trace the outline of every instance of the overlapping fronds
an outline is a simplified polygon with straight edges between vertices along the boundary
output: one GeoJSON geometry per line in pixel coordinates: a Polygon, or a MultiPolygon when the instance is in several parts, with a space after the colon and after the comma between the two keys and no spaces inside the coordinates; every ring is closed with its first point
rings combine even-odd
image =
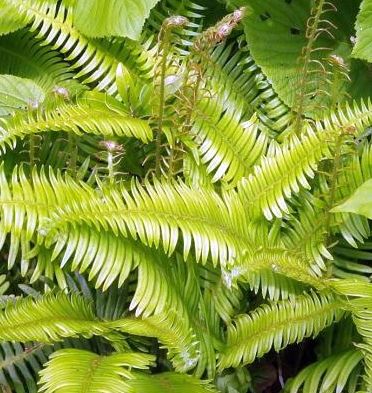
{"type": "Polygon", "coordinates": [[[240,245],[245,243],[249,244],[250,239],[244,224],[245,213],[237,208],[234,212],[230,212],[224,201],[216,192],[190,188],[181,182],[172,184],[155,181],[154,186],[147,183],[144,187],[138,183],[133,182],[129,193],[123,185],[114,190],[103,190],[102,196],[90,191],[89,203],[80,204],[76,201],[65,210],[60,209],[52,219],[49,230],[52,237],[55,229],[59,231],[67,225],[74,225],[82,223],[98,228],[109,229],[116,234],[121,233],[125,238],[129,235],[149,246],[157,247],[161,244],[168,255],[172,254],[180,239],[179,230],[182,234],[184,259],[186,259],[192,247],[195,252],[196,260],[201,260],[204,264],[210,255],[214,263],[224,263],[235,256],[240,245]],[[243,225],[234,225],[235,222],[243,225]]]}
{"type": "Polygon", "coordinates": [[[0,386],[11,389],[17,393],[37,393],[37,388],[36,379],[34,374],[38,372],[46,361],[48,356],[52,351],[51,345],[46,345],[34,343],[23,345],[17,342],[13,343],[7,342],[3,342],[0,347],[0,386]]]}
{"type": "Polygon", "coordinates": [[[41,385],[40,392],[52,393],[56,392],[61,393],[100,393],[104,391],[112,393],[120,393],[128,391],[127,380],[135,378],[131,369],[146,369],[154,363],[154,356],[145,354],[135,353],[117,353],[107,356],[100,356],[91,352],[73,349],[63,349],[52,354],[49,361],[44,369],[40,372],[41,378],[40,383],[41,385]]]}
{"type": "MultiPolygon", "coordinates": [[[[71,68],[79,72],[75,75],[85,84],[95,83],[98,90],[104,90],[113,95],[117,90],[115,82],[115,76],[117,67],[120,62],[124,62],[125,57],[128,57],[128,50],[123,44],[119,42],[109,45],[102,43],[94,42],[82,35],[73,25],[73,13],[71,7],[66,7],[62,4],[52,1],[35,2],[27,0],[25,1],[10,2],[12,6],[18,9],[18,12],[24,17],[27,22],[32,23],[29,31],[36,32],[36,38],[42,38],[43,42],[49,44],[64,55],[66,61],[70,62],[71,68]]],[[[138,55],[138,45],[134,43],[129,44],[129,51],[132,55],[131,62],[136,58],[135,53],[139,56],[138,69],[139,73],[143,72],[142,77],[147,73],[143,68],[143,61],[144,53],[147,52],[144,45],[142,54],[138,55]]],[[[154,56],[149,54],[149,59],[154,56]]]]}
{"type": "Polygon", "coordinates": [[[268,305],[263,305],[249,314],[238,316],[228,328],[226,346],[220,357],[220,368],[235,367],[240,364],[250,364],[258,357],[262,356],[273,348],[278,351],[290,344],[301,341],[306,337],[315,336],[323,329],[342,317],[343,312],[340,308],[341,304],[340,300],[331,295],[319,295],[313,293],[298,296],[295,300],[286,300],[268,305]]]}
{"type": "Polygon", "coordinates": [[[358,376],[360,372],[361,361],[363,357],[361,351],[355,349],[339,354],[333,355],[323,360],[317,361],[304,369],[288,382],[284,390],[285,392],[292,393],[302,392],[303,393],[311,393],[313,392],[324,393],[343,392],[345,387],[349,393],[353,393],[357,391],[358,376]]]}
{"type": "Polygon", "coordinates": [[[69,68],[68,63],[63,60],[57,51],[51,50],[49,46],[42,45],[42,41],[35,38],[34,35],[25,30],[20,31],[0,38],[0,52],[2,60],[0,66],[1,73],[6,74],[10,74],[31,79],[49,93],[55,86],[61,86],[68,89],[73,96],[82,89],[79,83],[73,79],[73,74],[69,68]]]}
{"type": "Polygon", "coordinates": [[[286,200],[304,188],[309,190],[310,186],[308,179],[314,177],[317,166],[320,160],[332,156],[331,150],[335,140],[342,130],[351,130],[357,136],[362,133],[371,121],[372,115],[372,104],[368,99],[367,103],[348,105],[336,112],[332,113],[321,122],[316,122],[315,126],[308,124],[306,129],[300,138],[293,136],[282,145],[274,148],[275,156],[271,154],[263,158],[261,164],[254,168],[254,173],[247,178],[242,180],[238,186],[239,191],[243,199],[247,204],[252,217],[258,217],[262,211],[266,218],[270,220],[274,217],[282,217],[283,213],[288,213],[288,207],[286,200]]]}
{"type": "Polygon", "coordinates": [[[232,108],[242,106],[244,117],[247,121],[255,112],[260,121],[258,125],[260,129],[269,133],[281,131],[289,123],[290,119],[288,107],[279,99],[266,77],[261,71],[249,52],[249,46],[245,43],[243,38],[239,36],[239,47],[235,48],[233,44],[222,45],[216,48],[211,55],[211,63],[206,65],[205,70],[207,76],[208,88],[212,90],[212,95],[216,94],[222,99],[226,108],[232,108]]]}

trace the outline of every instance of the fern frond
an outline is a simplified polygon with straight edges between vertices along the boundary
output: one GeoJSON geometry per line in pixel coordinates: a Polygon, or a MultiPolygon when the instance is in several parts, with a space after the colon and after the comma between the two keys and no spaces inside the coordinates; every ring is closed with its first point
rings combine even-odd
{"type": "Polygon", "coordinates": [[[238,37],[239,47],[237,48],[232,44],[222,45],[214,49],[211,55],[211,64],[205,64],[208,89],[210,89],[212,96],[216,95],[222,99],[226,108],[242,107],[244,117],[247,121],[255,112],[260,121],[259,126],[260,130],[269,134],[274,134],[282,130],[290,122],[289,110],[287,106],[280,100],[266,77],[261,71],[249,52],[249,48],[243,37],[238,37]]]}
{"type": "MultiPolygon", "coordinates": [[[[81,34],[73,25],[73,11],[72,7],[66,7],[53,1],[35,2],[31,0],[23,1],[16,1],[18,2],[11,1],[13,7],[17,8],[19,13],[23,15],[26,21],[31,24],[29,31],[37,33],[36,38],[42,38],[43,42],[49,44],[64,55],[66,60],[71,64],[71,68],[79,70],[76,76],[85,84],[95,83],[98,90],[105,90],[110,94],[114,94],[118,91],[115,83],[116,75],[116,70],[119,62],[124,62],[124,57],[121,53],[127,53],[127,49],[121,44],[118,45],[114,43],[107,48],[104,44],[99,45],[99,42],[93,42],[81,34]]],[[[140,65],[142,63],[143,53],[138,64],[139,66],[139,75],[143,69],[140,65]]],[[[136,48],[138,53],[138,46],[134,42],[131,46],[136,48]]],[[[133,56],[132,60],[137,57],[133,56]]],[[[145,46],[143,49],[146,52],[145,46]]]]}
{"type": "Polygon", "coordinates": [[[68,63],[63,60],[58,52],[53,50],[48,46],[43,46],[41,41],[35,38],[34,35],[26,31],[23,30],[0,38],[0,53],[2,60],[0,67],[1,74],[10,74],[25,78],[31,79],[48,93],[56,86],[61,86],[67,89],[73,97],[84,88],[74,79],[68,63]]]}
{"type": "Polygon", "coordinates": [[[36,341],[47,343],[61,340],[65,337],[75,337],[79,334],[83,336],[90,337],[95,333],[100,334],[104,332],[104,328],[100,327],[93,313],[92,307],[82,298],[75,295],[68,296],[62,293],[55,294],[51,293],[38,299],[26,298],[17,299],[14,303],[10,301],[6,306],[5,310],[0,313],[0,339],[4,341],[24,341],[22,342],[36,341]]]}
{"type": "Polygon", "coordinates": [[[188,321],[180,318],[175,309],[168,312],[142,319],[130,319],[128,318],[116,321],[110,323],[110,326],[118,330],[129,334],[150,337],[155,337],[168,349],[168,355],[177,371],[182,372],[192,369],[196,366],[199,360],[198,344],[190,328],[188,321]]]}
{"type": "Polygon", "coordinates": [[[115,353],[108,356],[100,356],[94,353],[86,351],[71,349],[64,349],[56,352],[51,355],[49,361],[44,369],[40,373],[40,392],[52,393],[56,392],[61,393],[99,393],[104,392],[117,393],[128,392],[127,380],[133,379],[134,376],[131,369],[147,369],[154,361],[154,357],[151,355],[136,353],[115,353]]]}
{"type": "Polygon", "coordinates": [[[128,382],[129,387],[129,393],[140,393],[144,392],[149,393],[164,393],[164,389],[166,385],[167,393],[199,393],[216,392],[216,390],[209,384],[205,381],[199,380],[191,376],[168,372],[155,375],[136,374],[136,377],[128,382]]]}
{"type": "Polygon", "coordinates": [[[319,295],[312,293],[298,296],[293,300],[286,300],[268,305],[264,305],[246,315],[238,316],[228,328],[226,345],[220,356],[220,368],[234,367],[238,365],[251,363],[258,357],[262,356],[273,348],[278,351],[290,344],[301,341],[306,337],[315,336],[322,330],[342,317],[343,312],[340,308],[342,301],[331,295],[319,295]]]}
{"type": "Polygon", "coordinates": [[[62,103],[51,110],[47,110],[41,109],[37,111],[16,115],[8,119],[1,119],[0,127],[0,146],[4,152],[7,145],[14,149],[17,138],[23,139],[26,136],[31,134],[48,131],[68,131],[80,135],[84,132],[109,136],[115,135],[136,137],[145,142],[149,141],[152,137],[152,132],[147,121],[134,118],[127,114],[117,103],[114,107],[107,103],[104,96],[97,95],[80,98],[76,104],[62,103]]]}
{"type": "MultiPolygon", "coordinates": [[[[360,364],[363,357],[362,352],[356,349],[339,354],[333,355],[325,359],[316,362],[305,368],[286,384],[284,392],[291,393],[314,393],[312,392],[325,393],[342,392],[347,385],[347,383],[352,374],[358,375],[360,371],[360,364]]],[[[349,385],[348,393],[354,393],[357,391],[350,386],[349,385]]]]}
{"type": "MultiPolygon", "coordinates": [[[[249,244],[250,240],[244,226],[234,226],[238,209],[234,213],[234,218],[230,216],[228,208],[221,197],[215,192],[188,188],[181,182],[172,185],[155,181],[154,186],[148,183],[144,186],[133,182],[130,194],[122,185],[116,190],[103,191],[103,195],[99,196],[92,192],[86,201],[88,204],[84,203],[79,206],[75,203],[64,211],[60,210],[52,220],[50,228],[50,236],[53,237],[54,229],[81,223],[96,227],[110,228],[115,234],[120,233],[125,237],[129,235],[149,246],[157,247],[161,244],[168,255],[172,254],[180,238],[179,229],[182,233],[184,256],[186,260],[193,244],[197,261],[201,260],[204,264],[210,254],[214,263],[224,263],[235,256],[239,249],[239,245],[249,244]],[[172,202],[164,204],[165,200],[172,202]]],[[[240,210],[240,220],[244,219],[244,212],[240,210]]]]}
{"type": "Polygon", "coordinates": [[[191,131],[198,146],[201,157],[201,161],[206,167],[207,173],[214,173],[212,183],[222,179],[234,187],[240,179],[250,173],[252,167],[261,156],[266,149],[267,142],[267,138],[264,133],[258,133],[258,123],[256,118],[252,117],[248,122],[242,123],[242,117],[241,108],[235,107],[229,107],[225,111],[219,99],[208,98],[203,100],[197,104],[197,107],[193,114],[193,124],[191,131]]]}
{"type": "Polygon", "coordinates": [[[12,389],[17,393],[37,393],[37,387],[36,380],[34,373],[39,371],[47,360],[47,356],[52,352],[51,346],[40,344],[31,344],[23,345],[19,343],[13,343],[5,342],[0,345],[0,386],[5,388],[12,389]]]}

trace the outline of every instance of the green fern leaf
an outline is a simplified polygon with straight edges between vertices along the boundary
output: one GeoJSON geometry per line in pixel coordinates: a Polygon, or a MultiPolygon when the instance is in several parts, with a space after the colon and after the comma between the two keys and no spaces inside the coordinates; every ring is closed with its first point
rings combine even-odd
{"type": "MultiPolygon", "coordinates": [[[[293,393],[299,393],[297,392],[308,393],[316,392],[321,393],[336,393],[343,392],[348,380],[353,373],[360,371],[358,366],[360,364],[363,357],[361,352],[357,350],[352,350],[343,353],[334,355],[320,361],[314,363],[304,369],[286,384],[284,392],[293,393]]],[[[347,391],[351,393],[354,391],[348,389],[347,391]]]]}
{"type": "Polygon", "coordinates": [[[104,95],[91,95],[82,97],[78,100],[77,104],[65,103],[63,102],[51,110],[47,110],[41,109],[34,112],[28,112],[26,115],[22,114],[16,115],[8,119],[0,119],[0,146],[4,151],[7,145],[14,149],[17,138],[22,139],[31,134],[48,131],[63,131],[72,132],[80,136],[83,132],[108,136],[117,135],[121,136],[136,137],[147,143],[152,137],[152,131],[147,121],[141,119],[133,118],[123,110],[124,108],[117,104],[113,106],[106,100],[104,95]]]}
{"type": "Polygon", "coordinates": [[[104,327],[100,327],[93,313],[91,305],[76,295],[68,296],[62,293],[55,294],[51,293],[44,296],[39,299],[25,298],[18,299],[13,303],[9,301],[5,309],[0,313],[0,339],[4,341],[24,341],[22,342],[37,341],[47,343],[61,340],[65,337],[74,337],[80,334],[87,337],[91,337],[95,333],[100,334],[105,331],[104,327]]]}
{"type": "Polygon", "coordinates": [[[80,393],[84,392],[89,393],[119,393],[128,392],[128,380],[136,378],[130,368],[139,369],[146,369],[153,364],[154,358],[152,355],[133,353],[115,353],[109,356],[100,356],[94,353],[86,351],[71,349],[63,349],[52,354],[49,361],[44,369],[40,373],[41,378],[40,381],[41,386],[39,392],[54,393],[80,393]]]}
{"type": "Polygon", "coordinates": [[[331,295],[317,295],[313,293],[299,296],[293,300],[288,300],[262,306],[249,314],[238,316],[228,328],[226,346],[220,357],[220,368],[235,367],[239,365],[252,363],[258,357],[262,356],[273,348],[278,351],[290,344],[301,341],[306,337],[315,336],[323,329],[342,317],[341,301],[331,295]]]}

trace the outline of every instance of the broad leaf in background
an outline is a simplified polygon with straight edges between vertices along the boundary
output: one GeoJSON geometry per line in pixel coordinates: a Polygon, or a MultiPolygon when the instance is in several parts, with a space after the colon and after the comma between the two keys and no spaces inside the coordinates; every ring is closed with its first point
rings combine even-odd
{"type": "Polygon", "coordinates": [[[372,178],[364,183],[343,203],[337,206],[330,211],[336,213],[338,212],[345,213],[354,213],[359,214],[365,216],[370,219],[372,219],[372,178]]]}
{"type": "Polygon", "coordinates": [[[24,19],[16,13],[13,6],[5,4],[4,0],[0,0],[0,35],[4,35],[17,30],[21,28],[25,25],[24,19]]]}
{"type": "MultiPolygon", "coordinates": [[[[244,28],[252,56],[272,83],[274,89],[280,97],[287,105],[292,106],[294,102],[301,72],[301,64],[298,60],[307,41],[305,36],[307,19],[310,15],[312,1],[306,0],[289,1],[283,0],[269,0],[265,1],[255,0],[229,0],[228,5],[232,7],[248,6],[247,16],[244,20],[244,28]]],[[[319,60],[324,64],[324,58],[331,55],[339,55],[351,70],[352,82],[345,86],[347,92],[355,98],[367,96],[371,94],[369,75],[364,64],[351,59],[352,38],[355,33],[353,24],[358,10],[358,1],[348,2],[336,0],[331,3],[337,8],[337,12],[331,11],[325,13],[320,17],[326,20],[320,27],[327,27],[335,38],[333,40],[328,33],[320,33],[315,43],[316,48],[330,48],[325,51],[314,51],[311,55],[312,59],[319,60]],[[333,23],[336,28],[332,28],[328,22],[333,23]]],[[[322,86],[325,80],[320,71],[321,67],[314,62],[309,64],[312,81],[317,70],[319,75],[318,86],[314,83],[309,84],[306,92],[310,94],[318,89],[329,89],[322,86]]],[[[315,101],[322,106],[327,99],[325,94],[321,94],[315,99],[313,108],[317,108],[315,101]]],[[[312,115],[316,114],[317,110],[313,113],[307,109],[308,114],[312,115]]],[[[337,95],[342,98],[342,93],[338,90],[337,95]]]]}
{"type": "Polygon", "coordinates": [[[353,57],[365,60],[372,63],[372,0],[363,0],[360,7],[360,11],[357,17],[355,28],[356,28],[356,43],[352,53],[353,57]]]}
{"type": "Polygon", "coordinates": [[[40,103],[42,103],[45,97],[43,90],[34,82],[31,80],[10,75],[0,75],[0,116],[8,115],[13,113],[18,110],[24,110],[28,108],[33,109],[37,109],[40,103]]]}
{"type": "Polygon", "coordinates": [[[89,37],[119,36],[128,37],[134,40],[138,39],[142,30],[144,24],[150,13],[150,10],[156,5],[159,0],[76,0],[74,12],[74,24],[82,33],[89,37]]]}

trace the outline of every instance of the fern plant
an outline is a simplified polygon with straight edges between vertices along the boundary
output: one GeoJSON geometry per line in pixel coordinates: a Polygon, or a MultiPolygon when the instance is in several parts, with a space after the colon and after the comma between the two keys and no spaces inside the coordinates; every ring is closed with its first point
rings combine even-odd
{"type": "Polygon", "coordinates": [[[370,0],[279,0],[181,0],[0,0],[0,254],[3,261],[0,273],[0,392],[89,393],[143,392],[300,393],[368,393],[372,391],[372,335],[371,235],[372,203],[369,196],[372,173],[371,143],[372,111],[369,64],[371,60],[370,0]]]}

